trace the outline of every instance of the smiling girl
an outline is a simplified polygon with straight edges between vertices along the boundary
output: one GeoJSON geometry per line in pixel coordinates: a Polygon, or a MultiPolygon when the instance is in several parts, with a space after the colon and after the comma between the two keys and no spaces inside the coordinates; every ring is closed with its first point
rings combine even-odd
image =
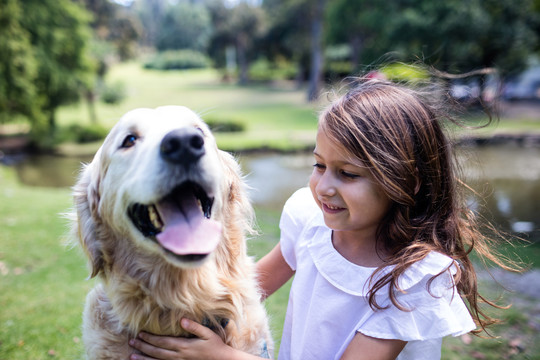
{"type": "MultiPolygon", "coordinates": [[[[377,80],[361,80],[356,87],[330,105],[320,116],[314,156],[315,162],[308,188],[299,189],[285,204],[280,224],[281,238],[277,246],[258,263],[260,285],[268,297],[294,275],[279,354],[279,360],[343,359],[368,360],[398,359],[431,360],[440,359],[442,338],[448,335],[458,336],[474,330],[480,331],[495,321],[480,310],[475,270],[468,256],[473,248],[480,255],[508,269],[490,250],[489,241],[479,231],[473,213],[467,208],[456,173],[451,147],[441,127],[442,116],[421,93],[404,86],[377,80]]],[[[254,359],[259,357],[239,352],[226,345],[211,330],[184,318],[181,324],[198,339],[182,339],[141,334],[131,345],[148,355],[134,355],[131,359],[254,359]]]]}

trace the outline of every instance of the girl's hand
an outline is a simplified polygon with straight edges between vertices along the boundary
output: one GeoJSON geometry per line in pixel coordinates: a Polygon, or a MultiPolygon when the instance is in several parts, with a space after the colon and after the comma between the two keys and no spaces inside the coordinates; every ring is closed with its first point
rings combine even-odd
{"type": "Polygon", "coordinates": [[[225,359],[233,349],[225,344],[220,337],[208,328],[193,321],[183,318],[180,323],[184,329],[198,338],[190,338],[159,336],[149,334],[143,332],[139,334],[138,338],[130,340],[129,345],[145,354],[131,354],[130,360],[152,360],[156,359],[163,360],[214,359],[225,359]]]}

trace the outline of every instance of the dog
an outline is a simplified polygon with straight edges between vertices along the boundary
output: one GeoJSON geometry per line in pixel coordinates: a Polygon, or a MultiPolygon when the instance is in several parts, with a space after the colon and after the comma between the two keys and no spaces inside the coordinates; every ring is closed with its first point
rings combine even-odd
{"type": "Polygon", "coordinates": [[[141,331],[160,335],[189,336],[180,326],[180,318],[186,317],[203,324],[215,331],[230,346],[255,355],[273,352],[267,317],[256,280],[254,263],[246,251],[246,235],[253,233],[253,210],[248,200],[238,164],[230,154],[218,149],[211,131],[196,113],[183,106],[166,106],[153,109],[136,109],[126,113],[110,131],[91,163],[84,166],[73,190],[74,204],[73,235],[87,256],[91,275],[100,279],[87,296],[83,317],[83,342],[89,359],[127,359],[134,351],[127,342],[141,331]]]}

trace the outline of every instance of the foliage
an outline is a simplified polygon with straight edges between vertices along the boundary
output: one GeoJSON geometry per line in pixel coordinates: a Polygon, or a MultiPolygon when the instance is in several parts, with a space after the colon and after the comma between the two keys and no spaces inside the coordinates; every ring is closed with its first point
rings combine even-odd
{"type": "Polygon", "coordinates": [[[199,4],[192,4],[188,2],[179,2],[166,8],[159,25],[156,45],[157,49],[161,51],[167,50],[188,49],[192,49],[198,51],[202,51],[206,50],[212,30],[209,13],[205,7],[199,4]]]}
{"type": "Polygon", "coordinates": [[[196,69],[209,67],[210,63],[209,59],[202,53],[192,50],[170,50],[168,51],[164,51],[157,54],[146,62],[145,61],[144,67],[148,69],[161,70],[175,70],[196,69]]]}
{"type": "Polygon", "coordinates": [[[393,63],[385,66],[381,68],[381,72],[390,80],[399,82],[403,81],[408,82],[413,82],[425,80],[429,80],[429,73],[421,68],[419,67],[406,64],[398,63],[393,63]]]}
{"type": "Polygon", "coordinates": [[[0,43],[0,52],[2,56],[0,62],[0,123],[4,123],[20,115],[27,117],[31,122],[35,137],[41,135],[44,119],[41,113],[41,105],[42,100],[38,93],[38,89],[35,82],[37,77],[37,63],[30,40],[30,32],[21,25],[23,15],[19,0],[0,0],[0,43]]]}
{"type": "Polygon", "coordinates": [[[75,142],[80,143],[86,143],[103,140],[108,133],[108,129],[102,126],[97,124],[85,125],[74,124],[68,128],[69,133],[75,142]]]}
{"type": "MultiPolygon", "coordinates": [[[[88,24],[89,18],[87,12],[75,2],[68,0],[26,0],[19,2],[23,15],[20,19],[20,26],[30,34],[29,40],[33,51],[32,55],[37,59],[37,75],[35,79],[36,90],[41,102],[41,111],[48,116],[50,128],[55,128],[55,112],[60,105],[76,101],[79,97],[79,90],[84,84],[89,85],[93,73],[93,69],[87,51],[87,46],[90,35],[88,24]]],[[[2,56],[2,61],[6,61],[2,56]]]]}
{"type": "Polygon", "coordinates": [[[219,118],[211,117],[206,117],[204,121],[210,128],[214,133],[238,132],[243,132],[246,128],[245,124],[239,121],[229,120],[223,120],[219,118]]]}
{"type": "Polygon", "coordinates": [[[296,76],[297,70],[295,65],[287,61],[280,61],[270,62],[267,58],[261,57],[252,63],[249,69],[249,76],[250,80],[255,81],[268,81],[275,80],[292,79],[296,76]]]}
{"type": "Polygon", "coordinates": [[[372,0],[359,0],[355,1],[345,0],[336,0],[330,2],[325,16],[326,26],[325,37],[327,44],[347,44],[349,49],[349,59],[353,70],[359,70],[361,63],[370,63],[376,60],[383,54],[391,48],[388,43],[390,32],[393,27],[393,23],[396,18],[392,12],[393,2],[372,0]]]}
{"type": "Polygon", "coordinates": [[[110,84],[106,84],[101,92],[101,100],[108,104],[117,104],[121,102],[126,96],[126,89],[124,83],[120,81],[110,84]]]}
{"type": "MultiPolygon", "coordinates": [[[[100,142],[105,138],[109,131],[109,129],[101,125],[93,123],[88,124],[73,123],[67,126],[58,126],[57,130],[54,135],[50,140],[56,146],[67,143],[82,144],[86,144],[99,141],[100,142]]],[[[92,152],[96,152],[94,148],[92,152]]]]}
{"type": "Polygon", "coordinates": [[[219,0],[210,0],[208,4],[214,26],[214,33],[211,40],[209,52],[218,67],[232,66],[238,67],[238,82],[245,85],[249,79],[248,71],[252,60],[257,57],[256,51],[258,42],[266,31],[266,15],[260,7],[251,5],[247,2],[241,2],[232,7],[219,0]],[[234,59],[227,59],[227,49],[234,49],[234,59]],[[234,64],[226,64],[227,60],[234,64]]]}
{"type": "Polygon", "coordinates": [[[538,37],[533,28],[534,22],[538,20],[538,13],[532,12],[532,0],[516,2],[511,0],[452,0],[441,2],[435,2],[427,0],[412,0],[401,4],[391,12],[395,20],[390,41],[402,54],[406,60],[420,60],[441,70],[452,72],[463,72],[485,67],[497,67],[503,76],[523,69],[528,56],[538,43],[538,37]]]}
{"type": "MultiPolygon", "coordinates": [[[[78,0],[83,3],[88,11],[93,15],[90,24],[96,42],[105,42],[112,47],[113,51],[108,53],[108,57],[117,55],[122,61],[136,57],[136,45],[143,31],[140,23],[137,18],[130,13],[126,8],[113,1],[105,0],[78,0]]],[[[99,61],[108,61],[103,57],[99,57],[99,61]]]]}

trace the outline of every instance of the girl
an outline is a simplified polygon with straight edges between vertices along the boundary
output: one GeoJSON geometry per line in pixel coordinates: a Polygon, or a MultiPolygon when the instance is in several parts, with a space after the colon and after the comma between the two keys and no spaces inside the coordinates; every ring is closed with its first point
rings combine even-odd
{"type": "MultiPolygon", "coordinates": [[[[458,336],[479,328],[478,332],[495,321],[480,311],[475,271],[468,256],[473,248],[482,256],[509,270],[489,249],[488,240],[480,232],[460,193],[450,145],[441,128],[442,115],[421,93],[401,85],[375,80],[361,80],[359,85],[331,104],[320,116],[315,151],[315,165],[307,188],[298,190],[285,204],[280,224],[281,242],[258,263],[261,287],[268,297],[294,275],[278,359],[357,359],[427,359],[440,359],[442,338],[448,335],[458,336]]],[[[133,355],[131,359],[255,359],[259,357],[239,352],[227,346],[210,329],[183,318],[182,325],[199,338],[183,339],[142,334],[130,344],[147,355],[133,355]]]]}

